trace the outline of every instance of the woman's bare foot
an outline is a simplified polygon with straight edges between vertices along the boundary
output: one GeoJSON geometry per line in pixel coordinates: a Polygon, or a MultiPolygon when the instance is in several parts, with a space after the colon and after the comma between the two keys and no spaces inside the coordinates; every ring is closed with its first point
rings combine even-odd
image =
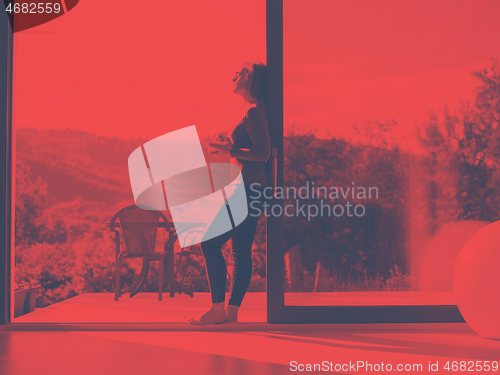
{"type": "Polygon", "coordinates": [[[238,322],[238,316],[239,306],[231,305],[228,304],[226,307],[225,312],[226,318],[226,322],[238,322]]]}
{"type": "Polygon", "coordinates": [[[188,323],[195,325],[219,324],[226,321],[226,316],[224,308],[224,302],[220,303],[212,303],[212,306],[209,311],[197,318],[188,319],[188,323]]]}

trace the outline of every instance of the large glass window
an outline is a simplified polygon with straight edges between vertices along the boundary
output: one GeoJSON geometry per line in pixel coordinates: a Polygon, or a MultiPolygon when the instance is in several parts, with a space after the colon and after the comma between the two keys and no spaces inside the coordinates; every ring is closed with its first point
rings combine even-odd
{"type": "Polygon", "coordinates": [[[495,105],[500,56],[496,41],[500,32],[500,4],[489,1],[426,1],[415,3],[395,1],[284,1],[284,66],[285,188],[282,193],[285,199],[285,304],[291,306],[455,305],[452,283],[455,262],[462,247],[474,233],[488,223],[499,219],[498,162],[498,109],[495,105]]]}
{"type": "MultiPolygon", "coordinates": [[[[16,289],[40,286],[35,312],[15,318],[15,322],[182,322],[206,308],[210,302],[203,258],[200,254],[175,260],[178,283],[196,294],[193,299],[184,294],[169,298],[167,281],[162,303],[157,301],[158,279],[158,262],[152,262],[145,287],[131,300],[127,294],[114,302],[115,268],[115,244],[113,234],[106,225],[115,211],[134,202],[127,164],[130,153],[146,142],[171,131],[195,125],[203,145],[220,132],[230,132],[246,113],[242,98],[233,94],[233,78],[246,62],[266,62],[265,37],[265,1],[254,1],[250,4],[231,1],[107,1],[88,0],[81,2],[65,15],[45,24],[14,34],[14,50],[13,122],[16,132],[16,195],[15,272],[16,289]]],[[[254,250],[254,273],[249,292],[265,292],[265,220],[260,223],[254,250]]],[[[253,307],[242,320],[265,321],[265,294],[249,294],[253,307]]],[[[123,264],[121,275],[122,287],[130,286],[141,269],[141,260],[129,260],[123,264]]],[[[156,247],[160,250],[167,233],[159,230],[156,247]]],[[[230,266],[231,260],[227,245],[223,250],[230,266]]]]}

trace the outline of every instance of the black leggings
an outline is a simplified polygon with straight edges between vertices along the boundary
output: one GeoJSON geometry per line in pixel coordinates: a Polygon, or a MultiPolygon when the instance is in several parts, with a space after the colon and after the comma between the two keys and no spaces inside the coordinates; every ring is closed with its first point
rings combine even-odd
{"type": "MultiPolygon", "coordinates": [[[[205,260],[207,274],[213,303],[225,302],[226,278],[227,271],[225,260],[221,251],[222,245],[232,238],[232,255],[234,263],[234,268],[231,289],[231,296],[228,304],[238,306],[240,306],[251,280],[252,274],[252,247],[260,214],[264,212],[264,204],[263,187],[244,185],[247,198],[248,215],[243,222],[231,230],[217,237],[202,242],[201,247],[205,260]]],[[[219,210],[226,210],[225,204],[219,210]]]]}

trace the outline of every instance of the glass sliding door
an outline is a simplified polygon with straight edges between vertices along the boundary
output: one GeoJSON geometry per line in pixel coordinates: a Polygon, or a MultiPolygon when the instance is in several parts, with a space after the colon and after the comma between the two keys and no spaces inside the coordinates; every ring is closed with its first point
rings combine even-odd
{"type": "MultiPolygon", "coordinates": [[[[183,322],[208,308],[210,301],[203,257],[196,246],[188,256],[179,256],[180,246],[176,242],[174,263],[177,283],[186,291],[194,293],[193,299],[185,293],[169,297],[170,280],[165,280],[163,300],[158,302],[159,262],[151,262],[147,278],[133,298],[128,298],[144,268],[140,259],[131,259],[123,263],[120,274],[121,288],[129,290],[115,302],[116,263],[116,245],[125,246],[124,237],[117,237],[107,224],[119,209],[135,203],[128,168],[128,156],[147,142],[170,132],[195,125],[207,163],[218,161],[206,151],[206,145],[222,132],[231,132],[248,111],[241,97],[234,94],[233,78],[246,62],[266,62],[265,0],[254,1],[250,4],[225,0],[211,1],[153,1],[135,2],[87,0],[74,5],[64,16],[14,34],[13,124],[16,134],[15,250],[11,255],[15,259],[13,291],[27,290],[34,299],[33,311],[24,307],[32,301],[25,295],[19,312],[14,312],[13,323],[140,323],[183,322]]],[[[265,321],[265,217],[259,225],[254,252],[254,274],[247,298],[256,301],[243,321],[265,321]]],[[[161,253],[168,233],[160,228],[154,246],[161,253]]],[[[222,250],[231,271],[230,251],[228,243],[222,250]]]]}
{"type": "MultiPolygon", "coordinates": [[[[0,187],[2,199],[0,206],[2,211],[0,221],[0,272],[2,275],[0,278],[0,325],[7,323],[10,319],[11,295],[10,296],[11,272],[11,256],[10,252],[12,205],[11,201],[12,191],[12,141],[12,120],[11,116],[12,100],[12,72],[13,44],[12,46],[13,34],[9,22],[9,18],[7,12],[3,12],[0,16],[0,125],[1,132],[0,157],[0,187]]],[[[4,2],[8,5],[9,2],[4,2]]]]}
{"type": "Polygon", "coordinates": [[[494,86],[491,78],[498,74],[500,54],[495,46],[500,27],[496,21],[500,12],[498,4],[488,1],[468,1],[457,3],[427,1],[411,4],[394,1],[316,1],[307,3],[291,0],[283,3],[283,101],[284,105],[283,154],[278,156],[278,186],[268,211],[269,219],[279,229],[283,247],[272,265],[283,270],[275,284],[267,285],[276,299],[269,320],[279,322],[347,322],[462,321],[453,296],[453,269],[460,251],[469,238],[488,223],[499,220],[496,141],[494,109],[487,103],[494,86]]]}

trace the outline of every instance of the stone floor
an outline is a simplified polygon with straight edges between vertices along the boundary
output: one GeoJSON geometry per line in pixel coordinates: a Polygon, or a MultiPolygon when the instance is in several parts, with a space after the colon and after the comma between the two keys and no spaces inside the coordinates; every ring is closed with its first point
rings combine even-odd
{"type": "MultiPolygon", "coordinates": [[[[114,295],[110,293],[86,293],[69,299],[14,319],[14,323],[174,323],[182,323],[207,309],[211,303],[209,293],[195,293],[194,298],[183,294],[170,298],[169,293],[165,293],[161,302],[157,300],[158,293],[140,293],[132,298],[127,295],[122,296],[118,301],[114,301],[114,295]]],[[[285,293],[285,305],[312,306],[347,306],[406,305],[435,305],[439,304],[450,305],[455,304],[453,293],[441,292],[351,292],[347,293],[285,293]]],[[[240,322],[266,322],[266,293],[247,293],[240,310],[240,322]]]]}
{"type": "MultiPolygon", "coordinates": [[[[500,361],[500,341],[487,340],[476,335],[465,323],[457,324],[396,324],[393,329],[387,329],[387,325],[366,324],[363,329],[333,329],[333,325],[317,325],[314,330],[295,330],[275,328],[264,332],[247,331],[243,332],[143,332],[139,331],[61,332],[14,332],[0,328],[0,375],[40,374],[171,374],[242,374],[271,375],[288,374],[300,369],[299,364],[327,364],[327,369],[334,369],[329,373],[367,373],[366,368],[372,366],[371,374],[383,365],[384,371],[407,369],[406,373],[429,373],[429,364],[438,366],[437,374],[449,374],[458,372],[445,369],[447,362],[451,369],[454,361],[467,361],[467,365],[477,370],[479,362],[484,368],[486,361],[500,361]]],[[[489,362],[491,369],[499,363],[489,362]]],[[[499,373],[491,370],[486,373],[499,373]]]]}

